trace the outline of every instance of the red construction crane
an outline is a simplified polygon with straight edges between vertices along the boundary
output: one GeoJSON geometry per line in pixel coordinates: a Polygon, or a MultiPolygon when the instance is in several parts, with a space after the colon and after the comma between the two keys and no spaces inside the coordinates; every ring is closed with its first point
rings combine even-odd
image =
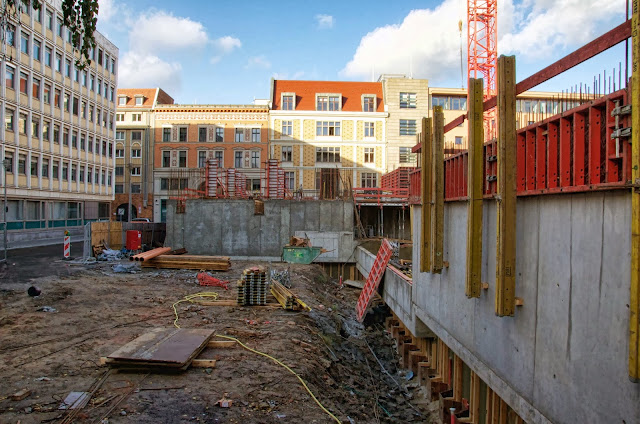
{"type": "MultiPolygon", "coordinates": [[[[497,94],[496,80],[497,70],[497,0],[467,0],[467,22],[468,36],[467,40],[468,52],[468,78],[484,78],[484,100],[497,94]]],[[[484,113],[485,141],[496,137],[496,110],[494,108],[484,113]]]]}

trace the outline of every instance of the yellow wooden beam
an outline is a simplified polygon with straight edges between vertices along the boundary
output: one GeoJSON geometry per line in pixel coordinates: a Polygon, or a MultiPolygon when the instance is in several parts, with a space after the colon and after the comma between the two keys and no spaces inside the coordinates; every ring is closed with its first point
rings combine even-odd
{"type": "Polygon", "coordinates": [[[468,141],[468,193],[469,201],[468,205],[467,226],[466,273],[465,295],[470,298],[479,298],[481,293],[482,245],[483,199],[484,175],[483,171],[484,153],[483,148],[484,140],[483,117],[483,80],[470,78],[468,86],[468,141]]]}
{"type": "Polygon", "coordinates": [[[640,0],[633,0],[632,31],[632,74],[631,78],[632,128],[632,180],[635,186],[632,190],[631,253],[630,309],[629,342],[629,376],[633,381],[640,382],[640,190],[638,186],[640,182],[640,10],[640,0]]]}
{"type": "Polygon", "coordinates": [[[421,155],[421,174],[422,184],[421,191],[422,196],[421,219],[421,235],[420,268],[421,272],[431,272],[431,203],[432,181],[431,176],[432,172],[431,167],[431,138],[432,118],[423,118],[422,123],[421,140],[422,144],[421,155]]]}
{"type": "Polygon", "coordinates": [[[432,273],[441,273],[443,268],[443,239],[444,217],[444,115],[442,106],[436,106],[433,108],[434,120],[432,158],[432,166],[433,171],[432,182],[432,273]]]}
{"type": "Polygon", "coordinates": [[[498,116],[498,142],[497,181],[498,185],[497,196],[497,240],[495,313],[499,316],[513,316],[515,309],[516,222],[516,125],[515,113],[516,109],[515,76],[515,56],[501,56],[498,60],[498,94],[497,98],[498,116]]]}

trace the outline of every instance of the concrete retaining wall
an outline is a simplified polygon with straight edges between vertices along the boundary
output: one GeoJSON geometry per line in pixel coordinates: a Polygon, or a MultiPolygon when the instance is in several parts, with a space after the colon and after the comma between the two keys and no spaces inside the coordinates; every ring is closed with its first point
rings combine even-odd
{"type": "MultiPolygon", "coordinates": [[[[596,193],[518,198],[517,233],[516,295],[524,299],[524,306],[517,308],[515,317],[498,317],[494,314],[496,247],[496,202],[485,201],[483,225],[483,281],[490,284],[479,299],[469,299],[464,295],[466,260],[466,202],[445,203],[444,258],[451,265],[440,274],[419,273],[419,267],[414,266],[411,296],[406,296],[406,290],[392,289],[385,274],[385,299],[416,335],[424,324],[440,338],[528,423],[640,423],[640,384],[631,383],[627,375],[630,283],[630,245],[631,211],[629,194],[625,192],[601,192],[596,193]]],[[[421,229],[420,220],[413,220],[414,264],[418,264],[421,229]]],[[[415,216],[420,217],[420,207],[415,207],[415,216]]]]}
{"type": "Polygon", "coordinates": [[[167,208],[167,237],[164,244],[175,248],[184,247],[192,254],[215,255],[225,255],[234,258],[259,258],[278,261],[282,253],[282,247],[288,243],[291,236],[306,232],[318,239],[334,240],[338,250],[329,255],[324,255],[321,262],[352,262],[355,245],[353,238],[354,207],[352,202],[336,201],[314,201],[264,200],[264,215],[254,215],[254,200],[227,200],[209,199],[187,201],[185,214],[175,214],[175,201],[169,201],[167,208]]]}

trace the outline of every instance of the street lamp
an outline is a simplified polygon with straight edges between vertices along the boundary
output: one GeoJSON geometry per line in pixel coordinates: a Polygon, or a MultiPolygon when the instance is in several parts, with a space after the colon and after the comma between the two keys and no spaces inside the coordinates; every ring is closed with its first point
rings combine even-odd
{"type": "Polygon", "coordinates": [[[7,263],[7,252],[8,248],[7,229],[8,224],[7,217],[7,170],[12,164],[12,159],[5,158],[2,162],[4,176],[3,174],[4,197],[3,213],[4,229],[4,262],[7,263]]]}

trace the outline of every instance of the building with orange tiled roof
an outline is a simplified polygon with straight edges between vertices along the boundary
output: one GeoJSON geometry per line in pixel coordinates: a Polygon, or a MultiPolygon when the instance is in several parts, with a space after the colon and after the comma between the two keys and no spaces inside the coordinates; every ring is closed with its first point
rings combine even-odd
{"type": "Polygon", "coordinates": [[[131,218],[146,218],[153,219],[153,182],[154,134],[152,130],[154,126],[154,108],[163,104],[173,104],[174,99],[160,88],[130,88],[117,90],[117,102],[115,146],[116,165],[115,170],[115,196],[112,206],[115,220],[128,221],[130,213],[131,218]]]}
{"type": "Polygon", "coordinates": [[[341,196],[344,190],[348,190],[352,187],[378,187],[386,166],[385,133],[386,117],[382,83],[375,82],[314,81],[272,80],[270,106],[270,157],[281,161],[281,165],[285,170],[285,181],[288,189],[319,198],[333,198],[341,196]]]}

